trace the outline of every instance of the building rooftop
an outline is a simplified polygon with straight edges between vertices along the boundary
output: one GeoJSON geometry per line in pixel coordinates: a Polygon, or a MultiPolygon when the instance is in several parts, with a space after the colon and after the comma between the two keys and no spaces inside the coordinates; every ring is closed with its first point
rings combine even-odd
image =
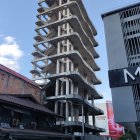
{"type": "Polygon", "coordinates": [[[0,103],[6,102],[7,104],[11,104],[22,107],[27,108],[34,111],[39,112],[41,112],[47,114],[53,115],[57,117],[62,117],[58,115],[52,111],[42,105],[39,104],[29,100],[25,99],[17,98],[17,97],[5,94],[1,94],[0,97],[0,103]]]}
{"type": "Polygon", "coordinates": [[[132,4],[129,4],[126,6],[119,8],[113,10],[102,14],[102,16],[101,14],[102,18],[109,16],[113,14],[115,14],[122,11],[132,8],[137,7],[135,6],[140,6],[140,2],[136,2],[132,4]]]}

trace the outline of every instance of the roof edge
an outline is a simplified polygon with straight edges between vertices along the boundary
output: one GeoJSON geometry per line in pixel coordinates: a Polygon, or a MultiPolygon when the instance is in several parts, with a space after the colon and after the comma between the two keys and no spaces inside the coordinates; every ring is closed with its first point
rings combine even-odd
{"type": "Polygon", "coordinates": [[[137,7],[135,6],[140,6],[140,2],[135,2],[137,3],[129,4],[126,6],[116,9],[113,10],[105,13],[101,14],[102,20],[105,16],[106,17],[119,12],[122,11],[132,8],[137,7]]]}
{"type": "Polygon", "coordinates": [[[39,84],[38,86],[37,84],[26,77],[15,71],[1,64],[0,65],[0,70],[1,70],[6,73],[13,75],[14,77],[18,77],[17,78],[22,80],[26,82],[31,85],[39,88],[39,84]]]}

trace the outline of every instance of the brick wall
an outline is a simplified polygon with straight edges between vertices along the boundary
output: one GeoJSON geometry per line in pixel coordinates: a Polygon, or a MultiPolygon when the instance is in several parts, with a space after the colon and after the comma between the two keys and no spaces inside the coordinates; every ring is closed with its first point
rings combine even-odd
{"type": "Polygon", "coordinates": [[[39,87],[38,87],[27,82],[13,75],[11,75],[11,74],[0,70],[0,94],[32,94],[35,99],[39,101],[40,101],[40,91],[39,87]]]}

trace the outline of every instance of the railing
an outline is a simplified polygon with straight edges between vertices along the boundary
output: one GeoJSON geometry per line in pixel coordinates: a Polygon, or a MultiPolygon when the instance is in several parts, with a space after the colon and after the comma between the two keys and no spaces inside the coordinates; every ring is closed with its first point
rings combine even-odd
{"type": "Polygon", "coordinates": [[[16,119],[14,123],[13,121],[13,124],[10,124],[6,122],[1,122],[0,124],[0,128],[14,129],[15,127],[15,129],[30,130],[46,131],[53,132],[61,132],[60,128],[56,125],[54,125],[51,127],[49,127],[39,128],[36,122],[32,122],[28,124],[29,123],[17,123],[16,119]]]}

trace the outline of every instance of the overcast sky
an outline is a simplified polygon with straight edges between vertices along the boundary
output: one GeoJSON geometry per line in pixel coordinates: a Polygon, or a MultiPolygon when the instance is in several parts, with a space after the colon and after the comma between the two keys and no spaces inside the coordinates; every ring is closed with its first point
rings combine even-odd
{"type": "MultiPolygon", "coordinates": [[[[30,53],[34,50],[33,45],[34,41],[33,38],[35,35],[35,30],[34,32],[37,11],[37,0],[1,0],[0,3],[0,63],[5,65],[17,71],[25,76],[26,76],[31,79],[31,75],[29,72],[32,68],[31,61],[33,58],[30,53]]],[[[96,37],[97,42],[98,41],[99,45],[96,49],[96,50],[100,56],[96,61],[100,67],[101,71],[97,73],[98,77],[102,80],[102,85],[98,86],[97,85],[97,90],[102,94],[103,94],[105,98],[104,100],[111,100],[111,94],[110,89],[108,83],[108,73],[107,75],[108,67],[106,49],[104,30],[103,22],[101,18],[101,14],[108,11],[124,6],[125,6],[138,1],[130,0],[83,0],[85,6],[87,11],[90,18],[97,30],[98,34],[96,37]]]]}

